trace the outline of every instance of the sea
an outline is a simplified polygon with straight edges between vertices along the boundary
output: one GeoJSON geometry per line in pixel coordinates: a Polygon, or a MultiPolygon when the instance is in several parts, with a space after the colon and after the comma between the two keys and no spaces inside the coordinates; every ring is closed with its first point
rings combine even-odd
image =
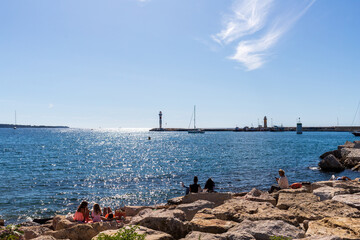
{"type": "MultiPolygon", "coordinates": [[[[256,188],[266,191],[274,183],[280,168],[285,170],[290,183],[305,181],[313,182],[330,179],[334,173],[325,173],[318,170],[319,156],[327,151],[333,150],[346,141],[353,141],[357,138],[347,132],[305,132],[301,135],[291,132],[207,132],[203,134],[189,134],[185,132],[150,132],[146,129],[19,129],[0,129],[0,218],[5,219],[7,223],[17,223],[38,218],[47,218],[59,214],[73,214],[82,200],[88,201],[91,208],[94,203],[99,203],[101,207],[110,207],[115,208],[121,205],[146,205],[165,204],[167,200],[184,194],[184,189],[180,183],[191,184],[194,176],[198,176],[200,185],[203,187],[207,179],[211,177],[215,183],[216,192],[244,192],[256,188]]],[[[360,177],[360,173],[346,170],[335,175],[343,175],[353,178],[360,177]]]]}

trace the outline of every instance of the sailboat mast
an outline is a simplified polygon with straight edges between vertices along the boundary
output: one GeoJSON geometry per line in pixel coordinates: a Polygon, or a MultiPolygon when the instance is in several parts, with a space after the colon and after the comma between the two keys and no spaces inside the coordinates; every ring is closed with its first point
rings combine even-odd
{"type": "Polygon", "coordinates": [[[196,129],[196,105],[194,105],[194,129],[196,129]]]}
{"type": "Polygon", "coordinates": [[[15,113],[15,127],[17,123],[16,118],[16,110],[15,113]]]}

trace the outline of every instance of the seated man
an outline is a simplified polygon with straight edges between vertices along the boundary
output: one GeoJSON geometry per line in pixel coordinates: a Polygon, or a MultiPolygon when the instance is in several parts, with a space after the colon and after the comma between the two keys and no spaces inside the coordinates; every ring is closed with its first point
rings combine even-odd
{"type": "Polygon", "coordinates": [[[289,185],[287,177],[285,175],[285,171],[281,169],[279,169],[279,174],[280,178],[275,177],[276,180],[278,184],[276,184],[272,185],[270,191],[269,189],[269,193],[271,193],[275,191],[275,190],[277,191],[283,189],[289,188],[289,185]]]}

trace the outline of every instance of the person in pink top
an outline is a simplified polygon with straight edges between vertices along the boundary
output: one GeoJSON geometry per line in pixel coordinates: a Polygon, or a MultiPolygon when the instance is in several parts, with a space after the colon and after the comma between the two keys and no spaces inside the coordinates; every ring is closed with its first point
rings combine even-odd
{"type": "Polygon", "coordinates": [[[100,222],[102,221],[101,217],[102,211],[101,213],[101,209],[99,205],[100,204],[95,203],[97,204],[94,204],[92,214],[91,213],[93,222],[100,222]]]}
{"type": "Polygon", "coordinates": [[[74,216],[74,220],[80,222],[87,222],[89,219],[89,212],[88,207],[87,209],[88,203],[85,201],[83,201],[79,206],[74,216]]]}

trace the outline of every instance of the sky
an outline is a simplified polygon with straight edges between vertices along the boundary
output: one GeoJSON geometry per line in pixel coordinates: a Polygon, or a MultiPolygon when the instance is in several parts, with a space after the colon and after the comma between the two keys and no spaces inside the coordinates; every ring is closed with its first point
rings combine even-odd
{"type": "Polygon", "coordinates": [[[0,123],[14,123],[14,115],[16,110],[18,124],[43,125],[64,125],[77,128],[147,128],[158,127],[158,112],[163,111],[163,127],[188,128],[195,104],[197,126],[204,128],[257,126],[266,115],[270,124],[289,126],[295,126],[299,116],[304,126],[360,125],[360,114],[357,110],[360,99],[360,0],[341,1],[337,0],[227,0],[183,0],[179,1],[159,0],[65,0],[59,1],[37,0],[2,0],[0,4],[0,123]]]}

